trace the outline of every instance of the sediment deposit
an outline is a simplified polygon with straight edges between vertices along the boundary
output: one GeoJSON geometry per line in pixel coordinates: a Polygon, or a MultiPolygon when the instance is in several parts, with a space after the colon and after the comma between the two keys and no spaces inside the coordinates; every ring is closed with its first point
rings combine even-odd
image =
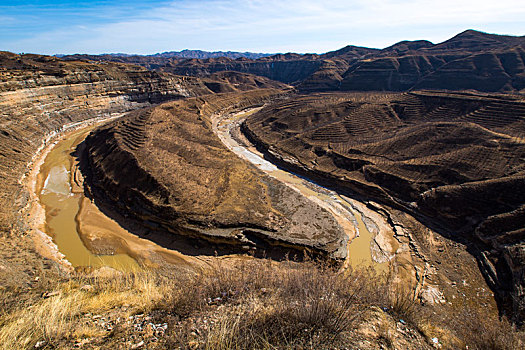
{"type": "Polygon", "coordinates": [[[500,95],[458,94],[430,92],[416,92],[405,94],[322,94],[302,96],[286,99],[266,107],[246,120],[242,130],[268,157],[291,170],[304,174],[330,186],[366,198],[371,198],[415,216],[428,226],[444,235],[469,245],[471,253],[477,257],[487,280],[500,294],[502,301],[520,318],[524,313],[523,274],[524,238],[525,158],[525,102],[500,95]]]}
{"type": "Polygon", "coordinates": [[[314,255],[328,256],[336,260],[345,259],[347,237],[332,215],[326,210],[237,157],[227,149],[213,132],[211,118],[213,114],[230,113],[250,107],[260,106],[283,93],[279,90],[259,90],[254,92],[215,95],[167,103],[153,109],[136,111],[94,132],[85,140],[84,167],[86,181],[94,198],[109,211],[113,210],[153,232],[162,232],[173,239],[172,246],[190,254],[196,243],[201,253],[248,251],[260,256],[283,257],[287,254],[302,256],[304,252],[314,255]]]}

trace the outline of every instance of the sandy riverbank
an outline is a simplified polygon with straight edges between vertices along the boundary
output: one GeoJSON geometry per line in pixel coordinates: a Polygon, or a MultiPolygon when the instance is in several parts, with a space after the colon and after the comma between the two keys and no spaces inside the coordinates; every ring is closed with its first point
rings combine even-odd
{"type": "Polygon", "coordinates": [[[346,233],[348,254],[344,266],[357,265],[374,266],[379,272],[387,272],[389,263],[395,255],[398,244],[394,243],[393,231],[382,216],[372,211],[363,204],[349,198],[341,196],[335,192],[320,186],[303,178],[280,169],[264,159],[262,155],[244,139],[238,128],[240,123],[251,114],[256,113],[259,108],[229,115],[216,115],[213,119],[213,130],[222,142],[235,154],[256,166],[261,171],[282,182],[291,188],[330,212],[346,233]]]}
{"type": "MultiPolygon", "coordinates": [[[[54,229],[47,223],[51,219],[55,219],[58,214],[59,210],[44,203],[42,193],[53,162],[48,157],[53,150],[67,142],[71,152],[82,141],[93,128],[120,116],[121,115],[104,120],[92,120],[66,127],[64,132],[50,137],[42,148],[37,152],[29,169],[23,180],[30,197],[27,208],[27,220],[33,240],[38,251],[42,256],[56,261],[68,271],[72,271],[75,266],[81,266],[90,265],[94,267],[108,265],[104,260],[115,260],[115,254],[126,255],[139,262],[142,266],[157,267],[164,264],[183,265],[189,265],[191,259],[175,251],[168,250],[153,243],[135,236],[124,229],[116,222],[105,215],[88,199],[83,194],[83,183],[74,157],[70,155],[68,171],[71,191],[71,195],[78,197],[78,210],[72,209],[74,215],[67,224],[78,227],[73,235],[77,233],[87,249],[83,251],[82,247],[68,247],[68,251],[73,252],[70,257],[61,252],[57,244],[54,229]],[[87,259],[88,263],[81,263],[87,259]],[[91,255],[86,257],[81,255],[91,255]]],[[[119,266],[119,262],[124,266],[130,264],[116,260],[113,265],[119,266]]]]}
{"type": "Polygon", "coordinates": [[[80,123],[73,123],[65,126],[60,133],[53,132],[44,139],[42,146],[36,150],[31,162],[28,165],[26,173],[21,177],[20,182],[28,194],[29,198],[25,207],[22,212],[25,217],[25,221],[29,229],[28,232],[31,236],[34,242],[37,252],[44,257],[58,262],[61,267],[68,271],[73,271],[73,266],[59,250],[57,246],[46,232],[46,212],[40,200],[40,194],[45,179],[42,178],[41,169],[47,156],[56,145],[69,137],[80,129],[87,128],[91,126],[99,125],[107,121],[120,117],[120,114],[106,119],[96,118],[80,123]]]}

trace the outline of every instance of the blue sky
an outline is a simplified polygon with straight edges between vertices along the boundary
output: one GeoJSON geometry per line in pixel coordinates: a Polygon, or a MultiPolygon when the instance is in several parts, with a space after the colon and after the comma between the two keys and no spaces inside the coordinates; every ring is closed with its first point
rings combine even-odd
{"type": "Polygon", "coordinates": [[[48,54],[93,53],[119,52],[145,54],[183,49],[222,50],[262,52],[324,52],[338,49],[349,44],[382,48],[403,40],[426,39],[438,43],[466,29],[474,29],[500,34],[525,35],[525,0],[334,0],[327,2],[319,0],[175,0],[163,1],[141,0],[98,0],[94,1],[46,0],[0,0],[0,50],[48,54]]]}

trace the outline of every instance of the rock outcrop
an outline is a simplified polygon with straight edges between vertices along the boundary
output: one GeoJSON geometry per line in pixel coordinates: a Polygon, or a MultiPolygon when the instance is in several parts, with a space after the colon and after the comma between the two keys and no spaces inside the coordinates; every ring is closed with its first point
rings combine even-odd
{"type": "Polygon", "coordinates": [[[212,95],[167,103],[153,109],[134,112],[93,132],[85,141],[84,164],[82,168],[92,195],[101,206],[127,218],[148,231],[160,232],[178,242],[173,247],[184,250],[185,245],[196,244],[215,247],[211,250],[227,253],[250,250],[256,254],[283,258],[286,254],[302,256],[305,251],[314,256],[321,255],[337,260],[345,258],[347,237],[329,212],[236,156],[223,145],[212,129],[211,115],[235,112],[249,107],[260,106],[283,93],[279,90],[263,89],[251,92],[212,95]]]}
{"type": "Polygon", "coordinates": [[[222,71],[210,75],[208,79],[201,79],[206,87],[215,93],[219,93],[241,91],[246,91],[256,89],[282,89],[284,90],[293,89],[293,87],[288,85],[262,76],[258,76],[251,74],[243,73],[232,71],[222,71]]]}
{"type": "Polygon", "coordinates": [[[206,77],[214,73],[224,71],[234,71],[253,74],[289,84],[300,82],[305,79],[319,69],[323,62],[317,59],[288,59],[284,60],[278,59],[273,60],[263,59],[256,60],[240,59],[234,60],[223,58],[200,60],[194,59],[176,62],[166,66],[162,70],[170,73],[187,76],[193,76],[206,77]]]}
{"type": "Polygon", "coordinates": [[[282,165],[343,191],[377,200],[410,213],[432,228],[461,242],[466,242],[477,257],[488,281],[496,291],[500,291],[500,300],[507,310],[512,310],[517,319],[525,319],[524,243],[525,171],[525,102],[502,95],[457,94],[430,92],[415,92],[406,94],[322,94],[294,97],[266,107],[245,121],[243,128],[246,135],[264,152],[282,165]]]}

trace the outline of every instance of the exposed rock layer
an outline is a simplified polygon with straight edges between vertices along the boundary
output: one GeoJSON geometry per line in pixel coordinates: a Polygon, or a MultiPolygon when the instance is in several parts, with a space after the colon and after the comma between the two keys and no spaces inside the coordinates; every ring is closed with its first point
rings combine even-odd
{"type": "Polygon", "coordinates": [[[195,79],[170,77],[134,66],[113,64],[90,64],[70,62],[64,62],[52,57],[32,55],[16,55],[8,53],[0,53],[0,112],[2,116],[0,124],[0,206],[4,209],[0,218],[0,227],[3,232],[13,227],[16,211],[23,205],[24,197],[19,182],[34,154],[43,144],[48,137],[60,131],[66,125],[97,117],[107,116],[165,100],[209,91],[202,83],[195,79]],[[18,205],[14,207],[15,198],[19,200],[18,205]]]}
{"type": "Polygon", "coordinates": [[[167,103],[153,109],[134,112],[92,133],[86,140],[84,171],[93,196],[101,203],[123,215],[136,220],[148,229],[178,238],[189,237],[233,248],[233,251],[250,250],[263,254],[283,256],[286,251],[294,254],[306,250],[315,255],[319,254],[342,260],[346,255],[346,236],[331,214],[278,181],[269,177],[230,152],[212,131],[212,122],[210,118],[213,114],[228,113],[264,104],[283,92],[278,90],[259,90],[253,92],[213,95],[167,103]]]}
{"type": "Polygon", "coordinates": [[[522,320],[525,315],[524,271],[525,261],[525,211],[525,103],[505,96],[419,92],[406,94],[322,94],[293,97],[266,107],[245,121],[242,128],[252,141],[269,156],[294,171],[303,172],[342,190],[360,194],[365,198],[373,198],[416,215],[427,224],[459,240],[468,242],[479,259],[487,279],[497,291],[501,291],[505,301],[522,320]]]}
{"type": "Polygon", "coordinates": [[[223,91],[234,91],[265,87],[285,87],[285,85],[263,78],[237,73],[218,75],[214,78],[206,79],[179,77],[168,74],[148,71],[141,67],[127,64],[107,63],[66,62],[54,57],[34,55],[18,55],[0,51],[0,205],[3,209],[0,213],[0,231],[7,231],[14,227],[17,211],[24,206],[25,195],[21,191],[19,181],[35,153],[43,144],[47,138],[62,130],[64,126],[80,122],[97,117],[103,117],[158,103],[163,101],[223,91]]]}
{"type": "Polygon", "coordinates": [[[154,56],[104,56],[76,55],[71,57],[77,59],[81,57],[92,60],[109,60],[139,64],[149,69],[178,74],[204,77],[216,72],[225,71],[235,71],[255,74],[290,84],[294,84],[302,91],[403,91],[414,89],[436,89],[459,90],[470,89],[489,92],[504,91],[521,91],[525,89],[525,37],[519,37],[489,34],[471,30],[467,30],[444,42],[436,44],[424,40],[410,41],[403,41],[382,50],[350,46],[320,55],[281,54],[257,59],[238,58],[234,59],[224,57],[205,59],[183,59],[154,56]]]}

